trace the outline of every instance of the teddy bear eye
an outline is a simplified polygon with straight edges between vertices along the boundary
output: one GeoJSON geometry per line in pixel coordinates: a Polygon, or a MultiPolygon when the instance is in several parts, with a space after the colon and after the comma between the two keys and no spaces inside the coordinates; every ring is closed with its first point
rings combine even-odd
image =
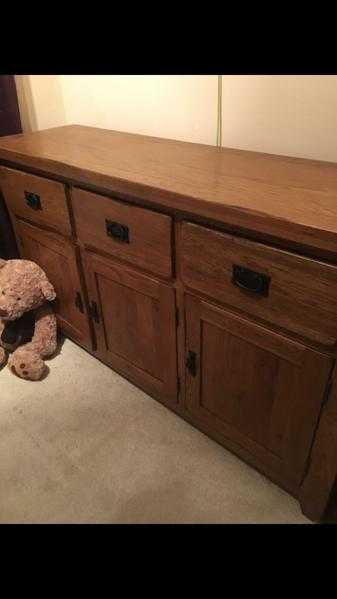
{"type": "Polygon", "coordinates": [[[3,295],[5,295],[5,291],[3,289],[2,294],[3,295]]]}
{"type": "Polygon", "coordinates": [[[17,301],[21,300],[21,297],[17,297],[17,301]]]}

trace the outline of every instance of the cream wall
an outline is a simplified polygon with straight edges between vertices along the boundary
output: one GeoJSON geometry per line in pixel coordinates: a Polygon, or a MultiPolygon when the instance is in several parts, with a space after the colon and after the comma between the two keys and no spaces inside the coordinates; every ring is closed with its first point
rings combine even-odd
{"type": "Polygon", "coordinates": [[[216,135],[217,94],[217,76],[124,76],[81,76],[61,76],[61,81],[67,122],[96,126],[111,129],[209,144],[215,143],[216,135]]]}
{"type": "Polygon", "coordinates": [[[67,124],[60,76],[56,75],[27,75],[25,76],[16,76],[16,81],[22,125],[24,131],[34,131],[67,124]]]}
{"type": "Polygon", "coordinates": [[[223,76],[223,86],[222,137],[224,146],[326,160],[337,161],[337,76],[270,76],[223,76]]]}
{"type": "MultiPolygon", "coordinates": [[[[217,76],[176,76],[52,75],[42,76],[31,75],[17,77],[18,91],[24,130],[34,130],[74,123],[216,145],[217,98],[217,76]]],[[[233,76],[223,75],[222,142],[224,146],[326,160],[337,161],[337,76],[233,76]]]]}

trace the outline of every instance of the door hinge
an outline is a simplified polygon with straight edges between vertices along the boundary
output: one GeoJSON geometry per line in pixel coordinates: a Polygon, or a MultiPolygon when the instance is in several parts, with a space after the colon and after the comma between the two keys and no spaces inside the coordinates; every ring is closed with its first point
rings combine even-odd
{"type": "Polygon", "coordinates": [[[190,350],[188,353],[186,361],[186,367],[191,375],[191,376],[195,377],[197,373],[197,357],[196,353],[190,350]]]}
{"type": "Polygon", "coordinates": [[[101,322],[100,321],[99,317],[99,313],[97,305],[98,304],[94,301],[92,301],[89,305],[89,312],[90,318],[94,320],[97,323],[101,322]]]}
{"type": "Polygon", "coordinates": [[[84,313],[84,308],[83,304],[82,297],[79,291],[77,291],[75,297],[75,305],[78,310],[82,313],[84,313]]]}

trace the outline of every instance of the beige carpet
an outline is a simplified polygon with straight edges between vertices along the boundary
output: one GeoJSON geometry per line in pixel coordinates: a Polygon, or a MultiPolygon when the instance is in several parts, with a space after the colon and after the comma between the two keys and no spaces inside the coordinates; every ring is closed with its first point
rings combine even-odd
{"type": "Polygon", "coordinates": [[[0,373],[0,522],[7,523],[308,523],[295,500],[244,463],[109,369],[67,339],[59,355],[49,362],[50,375],[39,383],[23,381],[12,375],[6,367],[0,373]]]}

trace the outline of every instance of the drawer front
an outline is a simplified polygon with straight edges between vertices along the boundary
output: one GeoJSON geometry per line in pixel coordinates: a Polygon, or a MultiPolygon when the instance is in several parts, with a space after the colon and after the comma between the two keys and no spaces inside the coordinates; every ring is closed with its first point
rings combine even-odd
{"type": "Polygon", "coordinates": [[[225,234],[200,226],[184,222],[182,226],[181,261],[181,276],[185,285],[215,299],[217,301],[243,311],[265,321],[327,346],[333,346],[337,339],[337,312],[336,308],[337,288],[337,267],[233,236],[225,234]]]}
{"type": "Polygon", "coordinates": [[[77,235],[80,241],[88,247],[101,250],[117,258],[131,263],[147,271],[169,278],[172,274],[171,241],[171,217],[160,214],[79,189],[75,188],[72,194],[72,201],[77,235]]]}
{"type": "Polygon", "coordinates": [[[8,209],[15,215],[41,225],[53,228],[66,235],[71,235],[71,228],[65,192],[64,185],[61,183],[11,169],[0,167],[0,184],[8,209]]]}

